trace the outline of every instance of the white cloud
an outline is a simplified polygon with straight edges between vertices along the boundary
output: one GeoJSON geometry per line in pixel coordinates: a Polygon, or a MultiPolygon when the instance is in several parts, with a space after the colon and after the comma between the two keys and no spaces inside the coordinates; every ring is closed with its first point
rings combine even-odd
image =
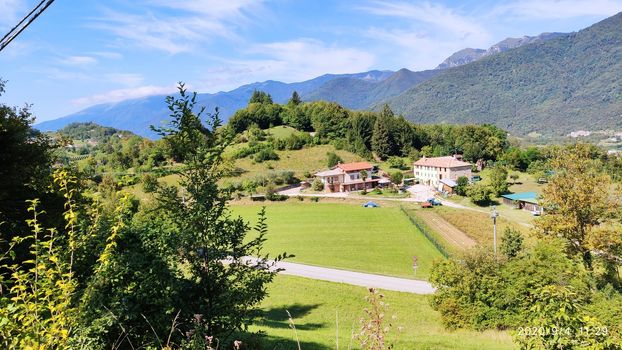
{"type": "Polygon", "coordinates": [[[88,66],[96,64],[98,62],[96,58],[89,56],[68,56],[70,57],[62,58],[60,62],[66,65],[75,66],[88,66]]]}
{"type": "Polygon", "coordinates": [[[271,57],[280,69],[284,70],[292,74],[294,79],[301,75],[308,76],[315,76],[326,73],[337,73],[358,72],[370,68],[373,64],[375,60],[374,56],[367,52],[357,48],[353,48],[333,46],[329,46],[318,40],[312,39],[300,39],[291,41],[277,42],[255,45],[251,49],[251,51],[271,57]]]}
{"type": "Polygon", "coordinates": [[[286,82],[295,82],[310,79],[328,73],[336,74],[361,72],[371,69],[376,62],[375,56],[369,52],[356,48],[328,45],[318,40],[310,39],[298,39],[293,41],[276,42],[252,45],[247,49],[246,53],[256,58],[249,59],[225,60],[222,65],[212,67],[205,72],[203,80],[197,83],[196,87],[202,91],[213,92],[235,88],[245,83],[250,83],[258,81],[275,80],[286,82]]]}
{"type": "Polygon", "coordinates": [[[423,32],[412,31],[396,29],[392,30],[387,30],[383,28],[372,27],[364,34],[371,38],[396,45],[392,46],[393,54],[386,59],[401,67],[404,67],[415,70],[420,70],[431,69],[435,67],[452,53],[465,47],[465,43],[461,40],[452,40],[446,41],[431,37],[423,32]]]}
{"type": "MultiPolygon", "coordinates": [[[[24,0],[0,0],[0,28],[11,28],[16,25],[20,18],[20,16],[23,16],[27,14],[26,1],[24,0]]],[[[4,33],[1,34],[4,35],[4,33]]]]}
{"type": "Polygon", "coordinates": [[[432,25],[454,36],[464,39],[475,39],[480,40],[490,36],[484,26],[475,18],[459,14],[453,9],[440,4],[434,4],[427,2],[417,4],[411,3],[399,2],[374,1],[365,6],[360,7],[360,9],[369,13],[381,16],[396,17],[432,25]]]}
{"type": "Polygon", "coordinates": [[[92,52],[90,53],[91,55],[106,59],[112,59],[116,60],[124,58],[122,57],[124,56],[120,53],[111,51],[95,51],[97,52],[92,52]]]}
{"type": "Polygon", "coordinates": [[[452,53],[466,47],[487,47],[492,44],[492,36],[480,18],[475,15],[464,14],[458,9],[450,8],[440,4],[433,4],[428,2],[414,3],[378,1],[372,1],[358,9],[376,16],[389,17],[383,21],[390,24],[385,26],[374,26],[362,31],[364,36],[372,39],[378,49],[383,55],[385,63],[394,68],[403,67],[416,70],[431,69],[436,66],[452,53]]]}
{"type": "Polygon", "coordinates": [[[123,100],[139,98],[147,96],[169,94],[175,92],[176,90],[175,86],[158,86],[148,85],[150,86],[145,86],[123,89],[114,90],[103,93],[71,100],[71,103],[78,108],[84,108],[93,105],[105,103],[113,103],[123,101],[123,100]]]}
{"type": "Polygon", "coordinates": [[[105,80],[115,83],[123,85],[128,87],[132,87],[141,85],[145,81],[144,77],[140,74],[130,73],[112,73],[105,76],[105,80]]]}
{"type": "Polygon", "coordinates": [[[591,16],[611,16],[622,11],[622,0],[561,0],[522,0],[510,2],[500,5],[493,9],[492,14],[496,16],[512,15],[518,17],[532,20],[553,19],[561,19],[591,16]]]}
{"type": "Polygon", "coordinates": [[[240,24],[249,22],[248,12],[252,9],[257,7],[262,3],[255,1],[240,1],[236,0],[224,1],[169,1],[155,0],[146,3],[147,12],[143,14],[132,14],[109,10],[104,10],[104,15],[90,24],[92,27],[110,32],[119,39],[134,46],[158,50],[171,54],[177,54],[196,50],[201,44],[214,38],[237,39],[236,29],[240,24]]]}

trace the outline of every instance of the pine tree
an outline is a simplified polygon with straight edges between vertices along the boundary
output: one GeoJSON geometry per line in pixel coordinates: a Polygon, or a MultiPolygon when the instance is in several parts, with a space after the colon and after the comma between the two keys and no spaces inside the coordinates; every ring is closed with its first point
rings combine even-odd
{"type": "Polygon", "coordinates": [[[303,102],[302,101],[297,91],[293,91],[292,95],[288,102],[289,105],[294,105],[294,106],[298,105],[303,102]]]}
{"type": "Polygon", "coordinates": [[[390,122],[393,117],[393,113],[388,106],[385,104],[384,108],[380,115],[376,119],[373,130],[372,143],[372,151],[381,159],[385,159],[392,154],[392,142],[390,132],[390,122]]]}

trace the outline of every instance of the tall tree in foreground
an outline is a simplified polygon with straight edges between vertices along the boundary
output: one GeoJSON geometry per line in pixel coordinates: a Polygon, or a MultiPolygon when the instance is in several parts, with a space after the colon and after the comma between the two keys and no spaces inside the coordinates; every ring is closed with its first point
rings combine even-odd
{"type": "MultiPolygon", "coordinates": [[[[561,237],[566,241],[566,250],[569,255],[580,255],[587,269],[592,269],[594,254],[609,256],[609,260],[622,262],[622,258],[616,255],[616,249],[608,251],[605,246],[599,244],[601,240],[597,239],[596,235],[605,232],[607,227],[612,227],[615,223],[615,208],[619,207],[616,197],[610,194],[612,187],[611,177],[603,172],[602,164],[591,155],[592,148],[585,144],[579,144],[559,149],[550,162],[554,173],[543,192],[542,204],[546,210],[546,214],[537,220],[535,227],[540,236],[561,237]],[[593,247],[590,243],[593,243],[599,247],[593,247]]],[[[617,235],[619,241],[620,231],[617,235]]]]}
{"type": "MultiPolygon", "coordinates": [[[[61,226],[62,201],[56,195],[48,193],[48,187],[51,183],[51,168],[54,158],[52,154],[54,149],[52,140],[31,127],[34,119],[27,106],[20,109],[0,103],[0,249],[8,248],[2,241],[10,242],[13,237],[30,235],[30,230],[25,221],[30,218],[27,201],[36,198],[43,200],[45,205],[38,210],[45,210],[47,214],[42,223],[49,227],[57,227],[61,226]]],[[[24,259],[25,252],[17,249],[15,261],[19,262],[24,259]]],[[[0,97],[3,93],[5,81],[0,80],[0,97]]]]}
{"type": "MultiPolygon", "coordinates": [[[[179,87],[180,98],[167,97],[172,119],[170,128],[155,129],[168,142],[184,156],[185,168],[181,173],[180,189],[172,187],[164,188],[159,191],[159,200],[162,208],[173,224],[177,239],[177,249],[181,258],[180,263],[187,272],[183,294],[187,305],[182,311],[182,324],[189,325],[194,318],[194,333],[217,336],[223,340],[236,331],[245,330],[252,310],[266,295],[266,286],[275,276],[274,265],[262,251],[267,232],[264,210],[260,213],[255,236],[248,238],[249,226],[242,218],[230,216],[227,204],[231,197],[230,190],[219,188],[218,181],[225,175],[222,160],[223,152],[229,141],[229,134],[221,130],[217,109],[215,114],[207,114],[206,123],[201,120],[205,108],[200,109],[197,114],[193,113],[197,94],[188,94],[182,83],[179,87]]],[[[277,261],[285,257],[284,253],[276,257],[277,261]]]]}

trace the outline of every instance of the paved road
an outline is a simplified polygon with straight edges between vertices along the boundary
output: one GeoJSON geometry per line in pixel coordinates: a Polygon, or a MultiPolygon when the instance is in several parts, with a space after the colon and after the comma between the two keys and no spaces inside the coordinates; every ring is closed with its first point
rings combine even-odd
{"type": "Polygon", "coordinates": [[[384,290],[404,292],[419,294],[432,294],[435,290],[429,282],[424,281],[393,277],[328,268],[314,266],[288,262],[278,262],[275,268],[279,268],[284,269],[281,274],[297,276],[326,281],[342,283],[366,287],[372,287],[384,290]]]}

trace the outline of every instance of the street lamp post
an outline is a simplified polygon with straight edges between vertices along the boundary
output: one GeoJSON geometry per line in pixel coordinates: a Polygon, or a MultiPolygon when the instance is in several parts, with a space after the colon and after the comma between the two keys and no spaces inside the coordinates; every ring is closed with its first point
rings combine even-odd
{"type": "Polygon", "coordinates": [[[496,211],[496,207],[494,206],[492,206],[492,210],[491,217],[493,220],[493,246],[495,259],[497,256],[497,245],[496,240],[497,242],[496,236],[497,238],[496,222],[497,218],[499,215],[500,214],[496,211]]]}

